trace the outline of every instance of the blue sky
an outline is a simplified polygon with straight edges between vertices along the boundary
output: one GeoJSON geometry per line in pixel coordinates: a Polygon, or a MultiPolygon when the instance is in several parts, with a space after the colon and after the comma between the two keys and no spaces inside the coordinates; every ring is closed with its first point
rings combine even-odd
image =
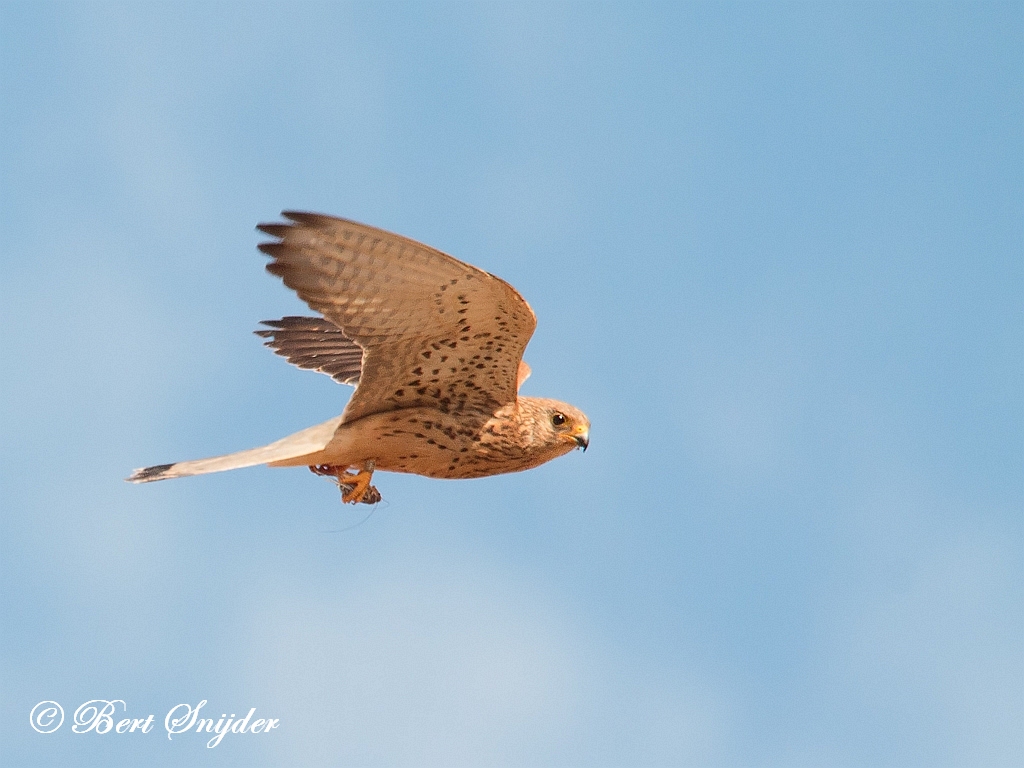
{"type": "Polygon", "coordinates": [[[0,373],[0,758],[9,765],[415,765],[1006,766],[1024,764],[1024,21],[1020,4],[75,4],[0,4],[0,306],[4,324],[0,373]],[[328,482],[299,470],[255,469],[135,487],[121,481],[132,468],[259,445],[340,413],[349,389],[277,359],[249,333],[259,322],[305,309],[263,266],[254,225],[288,207],[338,214],[407,234],[502,276],[524,293],[539,317],[525,393],[570,400],[593,421],[592,447],[525,474],[458,483],[380,474],[384,502],[364,524],[328,482]],[[196,736],[35,734],[27,723],[32,705],[47,698],[72,711],[88,699],[124,699],[130,716],[162,715],[182,701],[281,719],[279,731],[232,737],[210,751],[196,736]]]}

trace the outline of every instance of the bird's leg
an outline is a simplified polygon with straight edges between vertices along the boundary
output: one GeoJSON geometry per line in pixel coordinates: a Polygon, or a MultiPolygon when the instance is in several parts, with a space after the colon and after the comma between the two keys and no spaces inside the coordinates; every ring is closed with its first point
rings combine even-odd
{"type": "Polygon", "coordinates": [[[308,465],[309,470],[315,474],[333,478],[341,489],[343,502],[374,504],[381,501],[380,494],[375,487],[369,484],[374,468],[373,460],[364,463],[363,471],[351,474],[347,472],[348,465],[308,465]]]}
{"type": "Polygon", "coordinates": [[[358,503],[362,501],[367,492],[370,487],[370,483],[375,467],[375,461],[369,460],[364,463],[363,469],[353,475],[349,475],[342,470],[338,472],[339,485],[342,483],[342,478],[344,478],[344,485],[350,486],[349,492],[343,492],[342,499],[343,503],[358,503]]]}

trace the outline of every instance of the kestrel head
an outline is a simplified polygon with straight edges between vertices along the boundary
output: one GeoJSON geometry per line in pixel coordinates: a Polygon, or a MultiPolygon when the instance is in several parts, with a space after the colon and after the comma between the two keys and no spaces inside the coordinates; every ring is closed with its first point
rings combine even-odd
{"type": "Polygon", "coordinates": [[[519,397],[519,404],[521,424],[529,433],[531,447],[539,453],[549,454],[551,459],[577,448],[587,449],[589,443],[590,421],[583,412],[571,405],[552,399],[528,397],[519,397]]]}

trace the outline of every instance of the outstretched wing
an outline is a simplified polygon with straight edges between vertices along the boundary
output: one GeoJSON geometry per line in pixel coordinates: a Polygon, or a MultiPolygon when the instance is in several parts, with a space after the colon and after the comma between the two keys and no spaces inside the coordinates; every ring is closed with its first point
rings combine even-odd
{"type": "Polygon", "coordinates": [[[311,307],[323,315],[364,351],[358,386],[343,414],[346,422],[371,414],[410,407],[432,407],[448,412],[474,411],[489,412],[516,400],[518,366],[537,321],[527,302],[505,281],[418,242],[370,226],[318,214],[284,212],[291,223],[259,225],[259,229],[279,240],[258,246],[272,258],[266,269],[279,277],[311,307]]]}
{"type": "Polygon", "coordinates": [[[325,373],[338,382],[355,386],[359,384],[363,350],[359,345],[347,338],[337,326],[324,318],[288,316],[276,321],[262,321],[268,328],[255,331],[256,335],[269,339],[264,344],[296,366],[325,373]]]}

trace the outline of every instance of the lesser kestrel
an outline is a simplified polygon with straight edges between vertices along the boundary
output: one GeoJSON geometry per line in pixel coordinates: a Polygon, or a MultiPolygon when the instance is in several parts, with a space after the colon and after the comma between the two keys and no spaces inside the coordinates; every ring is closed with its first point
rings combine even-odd
{"type": "Polygon", "coordinates": [[[531,371],[521,357],[537,323],[533,311],[516,290],[497,277],[418,242],[373,227],[320,214],[284,212],[288,223],[259,225],[260,230],[277,239],[258,246],[271,260],[267,267],[322,317],[285,317],[258,331],[269,347],[299,367],[318,370],[356,388],[342,415],[265,446],[217,457],[136,469],[127,480],[138,483],[265,464],[272,466],[307,466],[316,473],[337,477],[345,502],[373,503],[381,498],[370,482],[374,470],[414,473],[435,478],[471,478],[527,470],[589,443],[589,420],[579,409],[559,401],[518,395],[518,389],[531,371]]]}

